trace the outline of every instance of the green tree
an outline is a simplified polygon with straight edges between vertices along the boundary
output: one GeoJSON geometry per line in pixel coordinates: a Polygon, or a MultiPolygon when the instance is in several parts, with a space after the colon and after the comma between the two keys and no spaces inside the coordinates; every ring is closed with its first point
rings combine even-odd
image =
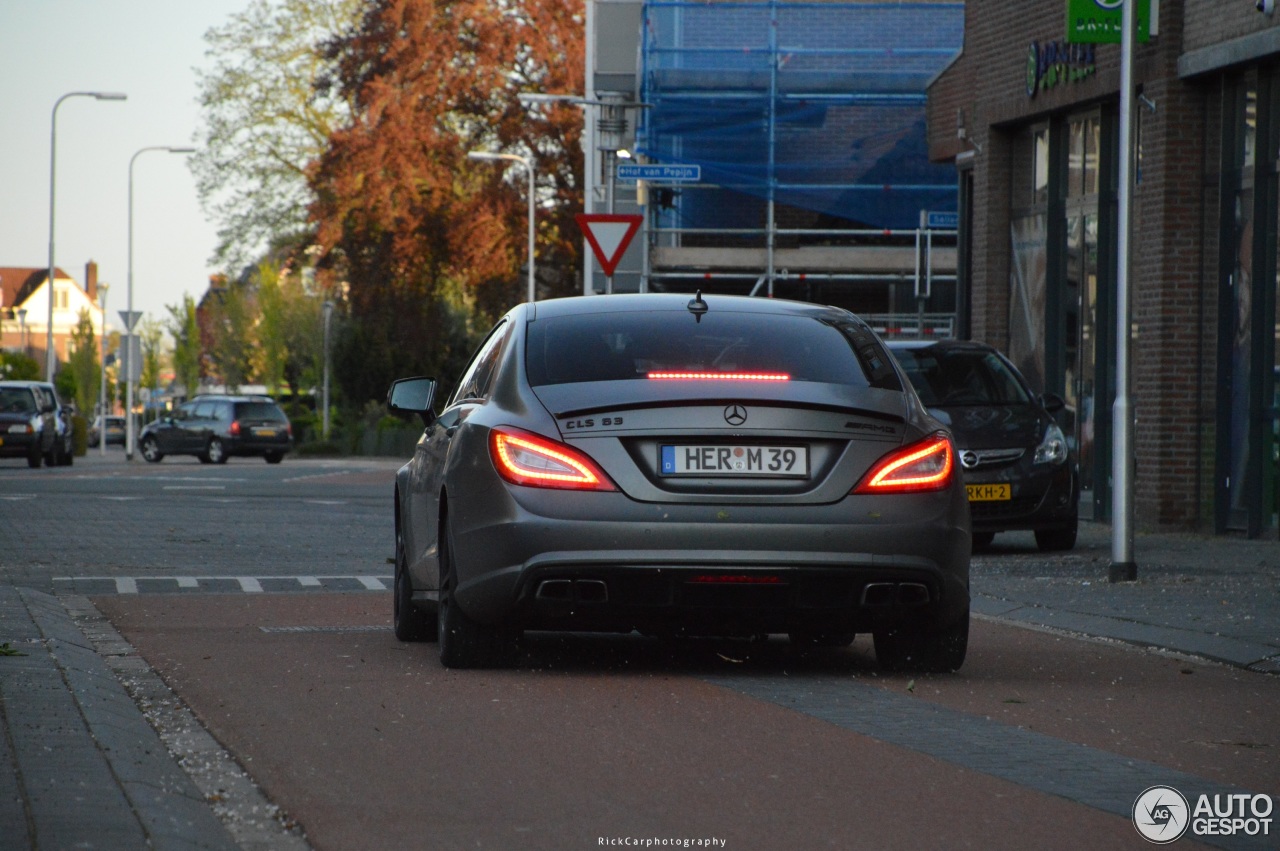
{"type": "Polygon", "coordinates": [[[148,317],[139,322],[137,334],[139,338],[141,350],[141,363],[140,386],[147,388],[154,393],[159,389],[160,378],[163,356],[164,326],[158,321],[148,317]]]}
{"type": "Polygon", "coordinates": [[[101,377],[98,349],[92,319],[86,307],[79,314],[77,323],[71,334],[72,349],[66,369],[74,378],[74,387],[73,398],[79,412],[89,416],[98,400],[101,377]]]}
{"type": "Polygon", "coordinates": [[[42,376],[40,365],[35,359],[23,352],[11,351],[0,351],[0,380],[40,380],[42,376]]]}
{"type": "Polygon", "coordinates": [[[169,332],[174,341],[173,356],[173,366],[177,383],[182,386],[188,399],[197,392],[201,375],[202,344],[195,299],[189,294],[185,294],[181,305],[171,305],[167,308],[170,314],[168,325],[169,332]]]}
{"type": "Polygon", "coordinates": [[[209,329],[211,337],[207,353],[213,368],[230,393],[257,377],[254,367],[258,346],[255,326],[256,316],[253,294],[245,282],[235,282],[219,292],[211,303],[209,329]]]}
{"type": "Polygon", "coordinates": [[[220,225],[216,258],[228,269],[239,269],[268,248],[310,232],[306,214],[311,198],[304,170],[323,150],[331,134],[350,117],[349,105],[341,93],[317,91],[314,84],[328,69],[319,45],[350,28],[357,20],[364,0],[252,0],[247,9],[233,16],[228,24],[206,32],[207,55],[213,68],[198,72],[199,98],[203,111],[202,146],[190,160],[204,207],[220,225]]]}

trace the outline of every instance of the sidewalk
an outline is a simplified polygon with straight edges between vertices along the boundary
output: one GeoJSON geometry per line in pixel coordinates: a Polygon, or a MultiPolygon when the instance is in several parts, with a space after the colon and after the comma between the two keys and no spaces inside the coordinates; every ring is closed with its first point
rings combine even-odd
{"type": "MultiPolygon", "coordinates": [[[[168,749],[69,610],[77,602],[0,581],[0,644],[17,655],[0,655],[0,835],[4,848],[223,849],[274,847],[273,841],[237,840],[217,816],[196,784],[169,754],[168,749]]],[[[973,557],[973,612],[980,618],[1075,633],[1156,648],[1270,674],[1280,674],[1280,542],[1163,534],[1136,536],[1134,550],[1139,579],[1136,583],[1109,584],[1110,528],[1083,522],[1077,548],[1068,553],[1041,555],[1030,535],[1000,535],[991,549],[973,557]]]]}
{"type": "Polygon", "coordinates": [[[1175,534],[1135,534],[1133,550],[1139,580],[1132,583],[1110,583],[1108,577],[1111,560],[1111,527],[1082,521],[1076,547],[1068,553],[1040,554],[1030,533],[1000,535],[989,550],[975,555],[971,566],[972,610],[977,615],[1032,626],[1053,628],[1203,658],[1264,673],[1280,674],[1280,541],[1175,534]]]}

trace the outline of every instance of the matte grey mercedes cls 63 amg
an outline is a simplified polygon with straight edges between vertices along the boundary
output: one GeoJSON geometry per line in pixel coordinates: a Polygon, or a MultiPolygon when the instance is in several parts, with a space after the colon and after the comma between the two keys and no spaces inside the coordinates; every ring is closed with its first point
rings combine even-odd
{"type": "Polygon", "coordinates": [[[785,634],[801,645],[847,646],[859,632],[873,634],[878,663],[887,669],[956,670],[965,658],[969,619],[970,511],[949,431],[927,413],[895,361],[864,321],[841,309],[768,299],[647,294],[570,298],[517,306],[493,328],[436,414],[436,382],[429,378],[401,378],[388,391],[391,410],[421,415],[425,428],[411,461],[397,472],[394,628],[401,640],[438,640],[442,664],[460,668],[511,664],[524,630],[637,631],[649,635],[727,636],[785,634]]]}

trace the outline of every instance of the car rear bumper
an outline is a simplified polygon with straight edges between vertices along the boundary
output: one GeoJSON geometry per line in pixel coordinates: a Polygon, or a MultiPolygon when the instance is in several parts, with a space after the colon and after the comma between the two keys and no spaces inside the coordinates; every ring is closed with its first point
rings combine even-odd
{"type": "Polygon", "coordinates": [[[629,630],[699,634],[782,632],[866,632],[908,623],[941,626],[953,623],[968,613],[969,530],[948,495],[906,498],[920,510],[897,518],[868,516],[866,499],[852,496],[835,505],[756,508],[638,504],[618,494],[551,494],[509,502],[516,515],[496,518],[490,508],[474,515],[452,511],[458,603],[476,620],[528,629],[629,630]],[[575,502],[594,508],[599,520],[565,510],[575,502]],[[530,501],[545,509],[532,515],[530,501]]]}
{"type": "Polygon", "coordinates": [[[228,454],[239,456],[260,456],[272,453],[288,453],[292,448],[292,440],[275,438],[271,439],[257,438],[242,438],[228,442],[227,448],[228,454]]]}
{"type": "MultiPolygon", "coordinates": [[[[1056,470],[1017,481],[1008,501],[983,501],[970,503],[972,530],[976,533],[993,533],[1017,530],[1045,530],[1061,528],[1074,528],[1077,522],[1079,494],[1077,477],[1071,466],[1063,465],[1056,470]]],[[[966,477],[968,484],[982,484],[1004,481],[999,478],[966,477]]]]}
{"type": "Polygon", "coordinates": [[[43,452],[42,434],[8,433],[0,433],[0,457],[25,457],[30,455],[34,452],[43,452]]]}

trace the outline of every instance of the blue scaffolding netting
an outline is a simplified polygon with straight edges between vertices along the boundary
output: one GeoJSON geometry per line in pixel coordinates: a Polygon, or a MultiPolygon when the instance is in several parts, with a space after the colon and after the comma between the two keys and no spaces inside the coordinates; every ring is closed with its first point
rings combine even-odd
{"type": "Polygon", "coordinates": [[[651,0],[644,5],[641,96],[650,107],[642,112],[636,148],[652,162],[701,165],[702,182],[720,187],[719,192],[686,193],[678,212],[678,227],[757,227],[760,205],[769,200],[875,228],[916,228],[921,210],[955,211],[956,191],[953,168],[928,162],[925,123],[925,86],[961,51],[963,36],[963,3],[944,3],[700,2],[651,0]],[[724,203],[723,191],[758,199],[760,204],[724,203]]]}

